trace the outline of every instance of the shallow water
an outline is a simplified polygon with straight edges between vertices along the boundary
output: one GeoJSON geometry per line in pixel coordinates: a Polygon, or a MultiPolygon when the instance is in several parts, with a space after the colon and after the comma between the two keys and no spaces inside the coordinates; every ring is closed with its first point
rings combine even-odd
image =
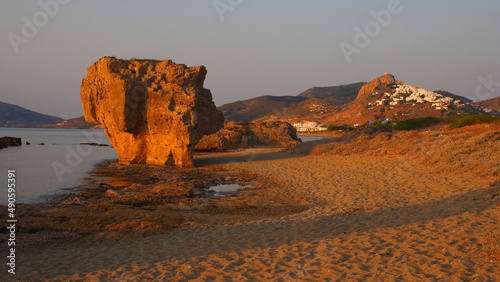
{"type": "Polygon", "coordinates": [[[107,159],[118,159],[116,152],[112,147],[78,145],[82,143],[93,143],[110,144],[103,130],[54,129],[34,129],[0,128],[0,137],[9,136],[22,138],[22,146],[0,149],[0,175],[4,176],[0,178],[0,204],[4,206],[7,202],[7,182],[6,178],[8,170],[15,170],[16,188],[16,203],[33,203],[42,202],[56,195],[67,192],[64,188],[71,188],[79,185],[83,177],[92,169],[95,164],[107,159]],[[27,141],[32,145],[26,145],[27,141]],[[42,142],[46,145],[38,145],[42,142]]]}
{"type": "Polygon", "coordinates": [[[246,188],[250,188],[254,187],[250,185],[242,186],[238,184],[218,184],[220,185],[211,186],[207,189],[205,190],[215,192],[212,196],[220,197],[224,197],[231,194],[231,193],[246,189],[246,188]]]}
{"type": "Polygon", "coordinates": [[[302,141],[303,142],[313,141],[317,140],[321,140],[325,138],[326,137],[318,136],[298,136],[302,141]]]}

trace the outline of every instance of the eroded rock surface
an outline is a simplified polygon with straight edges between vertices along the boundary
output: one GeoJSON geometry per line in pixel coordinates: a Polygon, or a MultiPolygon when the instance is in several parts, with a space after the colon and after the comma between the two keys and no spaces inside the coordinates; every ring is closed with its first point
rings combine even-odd
{"type": "Polygon", "coordinates": [[[271,121],[269,122],[261,122],[257,123],[243,122],[226,122],[225,126],[215,134],[204,136],[194,149],[201,151],[219,150],[253,147],[267,146],[274,147],[281,147],[285,148],[292,147],[300,143],[295,128],[287,122],[275,122],[271,121]]]}
{"type": "Polygon", "coordinates": [[[361,88],[356,99],[357,101],[364,100],[365,100],[370,97],[371,94],[376,92],[381,88],[389,86],[394,84],[397,82],[393,75],[391,74],[385,73],[382,77],[378,77],[367,83],[361,88]]]}
{"type": "Polygon", "coordinates": [[[182,167],[192,166],[192,158],[194,147],[203,135],[213,134],[223,127],[224,119],[222,113],[215,108],[210,90],[202,88],[207,71],[204,66],[194,67],[187,67],[183,64],[176,64],[169,60],[163,61],[141,60],[123,60],[112,57],[103,57],[87,69],[87,76],[81,83],[81,98],[86,122],[102,124],[111,143],[116,150],[121,163],[143,163],[161,165],[174,165],[182,167]]]}

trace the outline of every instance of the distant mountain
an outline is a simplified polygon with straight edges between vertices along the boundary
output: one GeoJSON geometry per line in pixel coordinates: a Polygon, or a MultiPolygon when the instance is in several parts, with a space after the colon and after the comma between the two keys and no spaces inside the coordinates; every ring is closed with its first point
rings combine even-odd
{"type": "Polygon", "coordinates": [[[296,96],[262,96],[246,100],[234,102],[220,106],[218,109],[222,111],[227,121],[249,121],[270,118],[290,119],[307,117],[307,116],[323,114],[329,112],[334,108],[353,101],[356,97],[359,90],[366,83],[360,82],[355,84],[327,87],[313,87],[303,92],[296,96]]]}
{"type": "Polygon", "coordinates": [[[62,118],[43,114],[29,110],[19,106],[11,104],[0,102],[0,127],[33,127],[44,124],[50,123],[55,121],[62,120],[62,118]]]}
{"type": "Polygon", "coordinates": [[[298,95],[298,97],[316,98],[322,99],[329,102],[334,105],[339,106],[346,104],[350,102],[354,101],[357,96],[360,89],[367,82],[360,82],[351,84],[338,86],[324,87],[313,87],[305,91],[298,95]]]}
{"type": "Polygon", "coordinates": [[[500,111],[500,97],[496,97],[491,99],[478,102],[475,103],[488,110],[500,111]]]}
{"type": "Polygon", "coordinates": [[[39,128],[52,128],[71,129],[91,129],[102,128],[102,126],[97,124],[91,123],[86,122],[84,116],[79,117],[65,120],[61,120],[47,124],[36,126],[39,128]]]}
{"type": "Polygon", "coordinates": [[[218,109],[222,111],[226,120],[231,121],[250,121],[269,115],[277,113],[292,104],[296,104],[308,99],[303,97],[283,96],[272,96],[268,95],[241,101],[238,101],[220,106],[218,109]]]}

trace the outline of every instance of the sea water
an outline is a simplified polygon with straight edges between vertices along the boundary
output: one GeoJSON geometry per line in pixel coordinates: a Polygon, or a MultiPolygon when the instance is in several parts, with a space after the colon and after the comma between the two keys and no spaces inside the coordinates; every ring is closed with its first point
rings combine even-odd
{"type": "Polygon", "coordinates": [[[7,205],[7,170],[15,170],[16,188],[16,203],[25,203],[29,204],[43,202],[65,192],[70,188],[78,186],[89,171],[93,169],[94,165],[105,160],[114,160],[118,159],[116,152],[111,146],[98,146],[80,145],[80,143],[97,143],[111,145],[102,130],[54,129],[32,129],[10,128],[0,128],[0,137],[8,136],[22,138],[22,146],[0,149],[0,205],[7,205]],[[27,141],[31,145],[26,145],[27,141]]]}
{"type": "Polygon", "coordinates": [[[254,186],[250,185],[242,186],[238,184],[219,184],[217,185],[211,186],[207,189],[206,190],[210,192],[215,192],[212,196],[219,197],[224,197],[230,195],[231,195],[231,193],[240,191],[248,188],[252,188],[254,186]]]}
{"type": "Polygon", "coordinates": [[[307,142],[311,141],[320,140],[324,139],[326,137],[316,136],[299,136],[297,137],[303,141],[301,142],[307,142]]]}

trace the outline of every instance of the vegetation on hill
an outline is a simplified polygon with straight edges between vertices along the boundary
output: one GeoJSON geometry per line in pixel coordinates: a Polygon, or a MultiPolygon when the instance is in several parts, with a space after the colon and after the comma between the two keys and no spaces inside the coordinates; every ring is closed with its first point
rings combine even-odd
{"type": "MultiPolygon", "coordinates": [[[[303,154],[321,155],[326,154],[344,155],[359,154],[401,156],[407,156],[410,160],[419,162],[424,165],[433,165],[437,171],[472,172],[480,176],[496,178],[500,177],[500,126],[499,120],[478,118],[483,122],[470,125],[462,122],[463,127],[451,127],[452,121],[441,120],[442,126],[438,123],[433,126],[418,130],[392,130],[383,126],[377,127],[369,127],[356,130],[348,134],[339,135],[338,138],[325,139],[318,143],[309,144],[305,143],[290,149],[303,154]]],[[[479,120],[474,116],[459,117],[460,120],[479,120]]],[[[429,124],[425,122],[415,122],[411,124],[429,124]]],[[[430,124],[434,122],[429,119],[430,124]]]]}
{"type": "MultiPolygon", "coordinates": [[[[446,118],[428,117],[416,118],[398,121],[392,123],[382,124],[383,120],[374,121],[373,128],[382,127],[395,130],[416,130],[425,128],[439,124],[448,124],[451,130],[452,129],[483,123],[500,123],[500,118],[492,116],[480,115],[456,115],[446,118]]],[[[332,124],[327,127],[327,131],[352,131],[355,129],[359,132],[370,126],[366,124],[361,125],[357,128],[350,127],[346,125],[336,125],[332,124]]]]}
{"type": "Polygon", "coordinates": [[[481,123],[487,123],[500,122],[500,118],[492,116],[480,115],[469,115],[467,116],[457,116],[452,119],[452,122],[450,126],[452,128],[461,128],[461,127],[473,125],[481,123]]]}
{"type": "Polygon", "coordinates": [[[418,129],[430,126],[444,121],[443,119],[434,117],[424,117],[422,118],[417,118],[400,121],[397,121],[395,126],[394,129],[399,130],[409,130],[418,129]]]}

